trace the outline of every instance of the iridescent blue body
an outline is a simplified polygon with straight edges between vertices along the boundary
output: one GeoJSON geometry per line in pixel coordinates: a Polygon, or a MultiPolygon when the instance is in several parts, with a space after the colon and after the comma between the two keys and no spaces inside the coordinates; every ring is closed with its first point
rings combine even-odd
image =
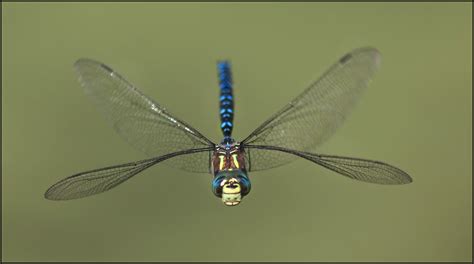
{"type": "Polygon", "coordinates": [[[233,126],[234,104],[233,106],[232,80],[231,67],[229,61],[221,61],[217,63],[219,83],[220,89],[220,117],[221,123],[220,127],[224,135],[223,143],[232,143],[231,136],[233,126]]]}
{"type": "Polygon", "coordinates": [[[242,198],[250,192],[251,184],[245,166],[245,154],[243,148],[240,148],[240,144],[235,142],[231,136],[233,127],[234,105],[232,77],[230,63],[227,61],[219,61],[217,65],[220,90],[220,111],[221,127],[224,137],[221,144],[217,145],[212,158],[212,165],[214,174],[214,178],[212,182],[212,189],[214,194],[222,199],[225,205],[235,205],[239,204],[242,198]]]}

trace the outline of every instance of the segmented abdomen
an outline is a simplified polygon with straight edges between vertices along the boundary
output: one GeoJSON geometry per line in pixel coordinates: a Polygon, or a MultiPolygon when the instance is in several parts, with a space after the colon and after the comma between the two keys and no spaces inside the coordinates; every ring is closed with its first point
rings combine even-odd
{"type": "Polygon", "coordinates": [[[230,64],[228,61],[221,61],[217,63],[219,81],[220,91],[220,109],[221,129],[224,135],[224,139],[232,137],[231,136],[233,125],[233,114],[234,116],[233,107],[232,79],[230,64]]]}

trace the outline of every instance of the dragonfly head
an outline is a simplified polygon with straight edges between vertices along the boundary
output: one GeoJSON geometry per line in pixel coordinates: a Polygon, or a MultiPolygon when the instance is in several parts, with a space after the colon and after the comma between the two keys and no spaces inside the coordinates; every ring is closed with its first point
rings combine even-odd
{"type": "Polygon", "coordinates": [[[240,204],[242,198],[250,192],[250,182],[248,178],[243,170],[237,170],[235,171],[224,171],[217,174],[213,180],[212,185],[213,193],[218,197],[220,197],[223,203],[228,206],[234,206],[240,204]]]}

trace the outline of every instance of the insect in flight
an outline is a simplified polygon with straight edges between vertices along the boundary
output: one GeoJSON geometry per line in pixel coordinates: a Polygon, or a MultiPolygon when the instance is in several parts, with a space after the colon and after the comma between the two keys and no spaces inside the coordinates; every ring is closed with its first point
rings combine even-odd
{"type": "Polygon", "coordinates": [[[234,109],[234,101],[230,63],[226,61],[217,62],[220,91],[220,126],[224,136],[220,143],[216,144],[183,121],[175,117],[163,107],[142,93],[111,68],[99,62],[88,59],[79,59],[74,65],[78,73],[80,83],[112,125],[116,132],[132,145],[152,158],[84,172],[70,176],[56,183],[46,191],[45,198],[53,200],[66,200],[80,198],[100,193],[111,189],[144,170],[162,162],[176,168],[199,173],[213,173],[212,192],[228,206],[238,205],[251,189],[251,183],[247,172],[269,169],[289,163],[299,157],[313,162],[335,172],[353,179],[378,184],[404,184],[412,182],[411,176],[396,167],[378,161],[313,153],[318,146],[329,138],[341,124],[355,104],[380,64],[380,55],[377,49],[369,47],[357,49],[343,56],[316,81],[279,111],[264,122],[242,141],[235,141],[232,137],[234,109]]]}

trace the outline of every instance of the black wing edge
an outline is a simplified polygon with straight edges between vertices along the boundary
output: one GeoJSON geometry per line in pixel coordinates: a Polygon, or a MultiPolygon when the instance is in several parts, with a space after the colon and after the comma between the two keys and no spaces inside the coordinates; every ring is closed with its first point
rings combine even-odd
{"type": "Polygon", "coordinates": [[[49,200],[56,200],[54,201],[77,199],[101,193],[109,190],[124,182],[144,170],[165,160],[178,156],[200,152],[209,151],[214,148],[208,148],[190,149],[182,151],[171,153],[161,156],[149,159],[112,166],[102,168],[79,173],[63,179],[53,185],[45,192],[44,197],[49,200]]]}
{"type": "Polygon", "coordinates": [[[328,169],[355,180],[371,183],[389,185],[394,185],[407,184],[413,182],[413,179],[404,171],[398,168],[380,161],[356,158],[330,155],[317,154],[293,150],[279,147],[258,145],[244,145],[243,148],[249,148],[262,149],[272,151],[279,151],[295,155],[313,162],[328,169]]]}

